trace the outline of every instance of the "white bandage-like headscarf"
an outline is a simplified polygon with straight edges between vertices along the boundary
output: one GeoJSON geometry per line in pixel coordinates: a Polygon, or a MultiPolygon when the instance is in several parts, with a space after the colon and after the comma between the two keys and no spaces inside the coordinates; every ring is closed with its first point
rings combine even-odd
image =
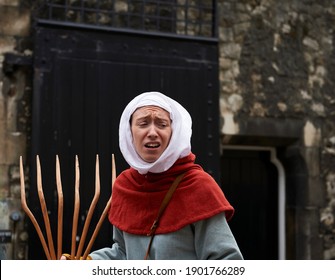
{"type": "Polygon", "coordinates": [[[166,171],[175,163],[177,159],[187,156],[191,151],[192,120],[190,115],[185,108],[180,105],[179,103],[167,96],[159,92],[145,92],[134,98],[125,108],[121,116],[119,128],[119,143],[120,149],[127,163],[141,174],[146,174],[147,172],[158,173],[166,171]],[[150,105],[157,106],[164,109],[170,113],[172,131],[172,135],[168,146],[158,159],[154,162],[150,163],[145,161],[139,156],[134,147],[130,124],[130,120],[132,115],[137,108],[150,105]]]}

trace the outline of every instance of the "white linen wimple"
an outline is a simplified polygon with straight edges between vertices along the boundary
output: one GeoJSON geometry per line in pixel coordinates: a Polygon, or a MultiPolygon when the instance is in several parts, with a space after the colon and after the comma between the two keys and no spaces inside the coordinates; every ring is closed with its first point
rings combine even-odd
{"type": "Polygon", "coordinates": [[[121,115],[119,129],[119,146],[123,156],[129,165],[135,169],[141,174],[146,174],[147,172],[158,173],[166,171],[175,163],[177,159],[187,156],[191,151],[192,120],[190,115],[184,107],[174,100],[167,96],[159,92],[145,92],[135,97],[126,107],[121,115]],[[155,162],[149,163],[145,161],[139,156],[134,147],[130,124],[130,119],[132,115],[137,108],[150,105],[161,107],[170,113],[172,131],[172,135],[169,144],[165,150],[155,162]]]}

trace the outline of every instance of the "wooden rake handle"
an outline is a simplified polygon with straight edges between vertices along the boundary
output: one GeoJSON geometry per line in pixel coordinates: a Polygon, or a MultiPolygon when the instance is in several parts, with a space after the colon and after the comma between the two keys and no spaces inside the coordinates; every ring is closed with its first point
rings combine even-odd
{"type": "Polygon", "coordinates": [[[79,214],[80,206],[80,193],[79,189],[80,183],[80,173],[78,156],[76,156],[75,161],[75,192],[74,211],[73,216],[72,233],[71,252],[71,259],[74,259],[76,255],[76,243],[77,231],[79,214]]]}
{"type": "Polygon", "coordinates": [[[63,223],[63,206],[64,202],[63,195],[61,179],[60,164],[58,154],[56,157],[56,182],[57,186],[58,202],[58,220],[57,239],[57,259],[60,259],[62,254],[62,243],[63,223]]]}
{"type": "Polygon", "coordinates": [[[42,180],[41,167],[40,163],[39,156],[36,157],[37,169],[37,184],[38,194],[40,202],[42,212],[46,231],[49,248],[50,256],[51,254],[51,259],[56,259],[56,256],[54,246],[51,229],[50,223],[49,219],[47,206],[45,201],[43,189],[42,184],[42,180]]]}
{"type": "Polygon", "coordinates": [[[50,252],[40,227],[35,217],[29,208],[26,201],[25,186],[25,179],[23,167],[22,156],[20,158],[20,172],[21,192],[21,202],[22,208],[32,222],[39,237],[46,256],[49,261],[51,258],[50,252]]]}
{"type": "Polygon", "coordinates": [[[97,154],[96,159],[96,164],[95,183],[95,193],[90,206],[88,213],[86,217],[84,226],[80,240],[76,256],[76,259],[80,259],[83,249],[90,223],[97,203],[100,195],[100,189],[99,162],[99,158],[97,154]]]}
{"type": "MultiPolygon", "coordinates": [[[[108,201],[102,213],[90,240],[86,249],[83,255],[82,259],[86,260],[98,234],[103,223],[107,215],[110,208],[111,203],[112,199],[112,193],[111,196],[108,201]]],[[[115,158],[113,153],[112,158],[112,190],[116,179],[116,173],[115,158]]]]}
{"type": "MultiPolygon", "coordinates": [[[[56,155],[56,179],[58,199],[58,218],[57,241],[57,256],[56,254],[53,241],[47,207],[45,201],[42,184],[42,179],[40,162],[38,156],[36,157],[37,167],[37,182],[38,194],[42,211],[48,242],[47,244],[41,229],[36,219],[27,204],[25,190],[25,177],[23,168],[22,155],[20,158],[20,170],[21,192],[21,204],[23,209],[32,222],[39,237],[46,256],[48,260],[54,259],[52,260],[60,259],[62,253],[63,211],[64,205],[59,158],[56,155]]],[[[84,246],[87,234],[94,211],[100,195],[100,185],[99,162],[98,155],[96,158],[96,171],[95,194],[91,203],[85,222],[77,252],[76,251],[76,242],[80,202],[79,183],[80,179],[79,164],[78,158],[76,155],[75,172],[75,192],[74,211],[73,216],[71,252],[70,259],[87,259],[89,253],[101,227],[108,213],[111,203],[112,195],[106,205],[96,226],[91,238],[85,251],[83,257],[80,257],[84,246]]],[[[116,178],[116,171],[114,153],[112,156],[112,188],[116,178]]]]}

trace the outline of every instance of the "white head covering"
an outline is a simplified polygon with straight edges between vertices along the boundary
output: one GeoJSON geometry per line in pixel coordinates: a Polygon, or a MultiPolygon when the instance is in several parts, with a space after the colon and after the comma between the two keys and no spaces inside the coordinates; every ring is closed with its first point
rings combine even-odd
{"type": "Polygon", "coordinates": [[[181,106],[178,102],[159,92],[145,92],[134,98],[125,108],[121,116],[119,128],[119,143],[120,149],[127,163],[141,174],[146,174],[147,172],[158,173],[168,170],[176,161],[178,159],[187,156],[191,151],[192,120],[190,115],[185,108],[181,106]],[[150,105],[157,106],[164,109],[170,113],[172,131],[172,135],[169,144],[165,150],[155,162],[149,163],[145,161],[139,156],[134,147],[130,124],[130,119],[132,115],[137,108],[150,105]]]}

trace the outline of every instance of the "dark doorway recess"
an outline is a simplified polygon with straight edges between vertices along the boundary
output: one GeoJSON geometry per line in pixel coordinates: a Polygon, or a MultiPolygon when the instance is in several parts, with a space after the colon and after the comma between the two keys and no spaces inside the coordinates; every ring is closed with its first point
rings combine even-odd
{"type": "Polygon", "coordinates": [[[235,214],[233,218],[229,223],[245,259],[250,260],[273,260],[278,259],[278,174],[276,166],[270,162],[270,151],[244,150],[237,150],[224,149],[221,159],[221,174],[222,188],[227,198],[231,203],[235,209],[235,214]]]}

